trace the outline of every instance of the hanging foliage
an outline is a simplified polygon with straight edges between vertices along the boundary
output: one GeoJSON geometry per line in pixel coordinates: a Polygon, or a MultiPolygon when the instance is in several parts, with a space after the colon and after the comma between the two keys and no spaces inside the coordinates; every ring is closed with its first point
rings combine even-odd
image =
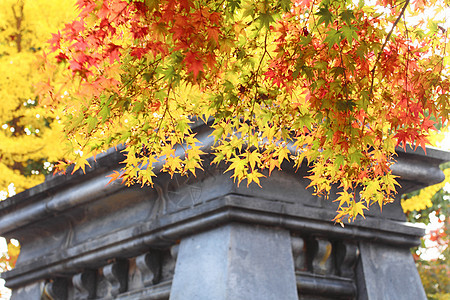
{"type": "MultiPolygon", "coordinates": [[[[76,170],[87,166],[86,153],[94,153],[121,143],[127,145],[124,172],[112,174],[112,179],[120,178],[128,183],[152,184],[152,167],[157,160],[164,158],[163,170],[169,173],[193,174],[202,167],[202,146],[190,128],[193,120],[211,120],[215,142],[213,149],[214,163],[227,162],[230,174],[238,182],[260,184],[260,178],[268,175],[286,160],[292,161],[298,168],[304,159],[311,163],[310,185],[315,193],[327,195],[332,185],[337,184],[342,188],[338,198],[339,206],[335,220],[339,222],[345,217],[353,220],[371,205],[392,202],[396,181],[390,170],[396,147],[412,144],[424,147],[436,122],[446,123],[449,115],[449,51],[447,31],[438,20],[412,24],[407,20],[427,9],[423,1],[395,0],[364,1],[262,0],[253,1],[237,0],[210,1],[192,0],[99,1],[78,0],[79,16],[50,39],[52,53],[47,54],[44,68],[49,78],[61,73],[65,80],[48,80],[39,87],[43,106],[65,106],[65,132],[71,142],[70,161],[61,162],[60,168],[74,161],[76,170]],[[182,158],[174,154],[177,147],[182,147],[186,153],[182,158]]],[[[437,1],[430,4],[436,12],[445,9],[445,3],[437,1]]]]}

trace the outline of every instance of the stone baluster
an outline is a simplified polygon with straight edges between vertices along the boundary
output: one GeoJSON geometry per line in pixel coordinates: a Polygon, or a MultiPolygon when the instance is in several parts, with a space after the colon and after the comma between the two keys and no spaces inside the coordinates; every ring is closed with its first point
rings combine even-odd
{"type": "Polygon", "coordinates": [[[306,270],[305,255],[304,242],[303,238],[294,236],[291,236],[291,244],[293,253],[293,257],[294,261],[295,271],[304,271],[306,270]]]}
{"type": "Polygon", "coordinates": [[[332,245],[330,241],[318,238],[314,238],[311,242],[308,247],[310,247],[309,251],[312,255],[309,256],[312,257],[311,265],[313,273],[324,275],[327,274],[332,274],[334,270],[333,266],[332,251],[332,245]]]}
{"type": "Polygon", "coordinates": [[[170,253],[173,259],[176,261],[178,255],[179,249],[179,245],[177,244],[175,245],[173,245],[170,249],[170,253]]]}
{"type": "Polygon", "coordinates": [[[148,253],[142,254],[136,258],[136,264],[141,274],[142,283],[144,287],[150,286],[159,282],[161,277],[161,264],[162,256],[160,251],[156,250],[153,250],[148,253]]]}
{"type": "Polygon", "coordinates": [[[103,274],[106,279],[111,287],[111,295],[116,296],[121,293],[125,292],[127,290],[128,278],[128,261],[123,259],[118,259],[117,261],[104,267],[103,268],[103,274]]]}
{"type": "Polygon", "coordinates": [[[74,288],[74,299],[76,300],[95,299],[96,295],[96,290],[97,274],[96,270],[86,270],[85,272],[79,273],[73,276],[72,281],[74,288]]]}
{"type": "Polygon", "coordinates": [[[50,300],[66,300],[68,295],[68,291],[67,280],[63,278],[57,278],[45,284],[43,294],[41,299],[50,300]]]}
{"type": "Polygon", "coordinates": [[[359,250],[356,244],[344,242],[339,242],[336,246],[336,263],[338,275],[342,277],[350,278],[354,277],[355,267],[359,253],[359,250]]]}

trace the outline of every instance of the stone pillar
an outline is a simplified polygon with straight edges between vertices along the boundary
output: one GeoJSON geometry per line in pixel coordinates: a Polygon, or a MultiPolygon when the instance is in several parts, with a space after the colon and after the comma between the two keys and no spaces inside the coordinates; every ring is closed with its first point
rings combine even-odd
{"type": "Polygon", "coordinates": [[[359,246],[360,254],[360,260],[357,269],[356,281],[358,289],[358,300],[402,300],[427,299],[416,269],[414,261],[408,248],[402,248],[376,244],[374,243],[361,242],[359,246]]]}
{"type": "Polygon", "coordinates": [[[241,299],[250,300],[280,299],[289,300],[298,300],[290,236],[287,230],[240,224],[230,224],[182,239],[180,245],[171,292],[170,300],[198,299],[233,300],[241,299]]]}

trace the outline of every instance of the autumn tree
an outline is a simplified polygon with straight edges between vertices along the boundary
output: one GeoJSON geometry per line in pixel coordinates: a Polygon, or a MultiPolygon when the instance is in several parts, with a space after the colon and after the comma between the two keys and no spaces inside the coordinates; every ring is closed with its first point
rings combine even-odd
{"type": "MultiPolygon", "coordinates": [[[[42,74],[38,72],[38,58],[47,46],[46,42],[54,31],[66,21],[75,18],[75,10],[74,1],[12,0],[3,0],[0,6],[0,151],[0,200],[42,182],[45,174],[52,171],[53,163],[62,157],[65,150],[60,146],[64,137],[58,111],[51,111],[42,106],[38,106],[38,98],[36,97],[35,84],[45,79],[42,74]]],[[[20,247],[15,241],[9,241],[7,253],[0,253],[0,270],[8,270],[15,266],[20,247]]]]}
{"type": "MultiPolygon", "coordinates": [[[[126,165],[122,173],[113,174],[112,179],[120,178],[129,183],[152,184],[154,162],[164,158],[163,170],[170,173],[193,174],[202,166],[203,149],[189,125],[195,120],[210,122],[215,140],[213,149],[214,163],[228,162],[230,175],[239,183],[258,184],[285,160],[290,160],[298,167],[306,159],[311,165],[311,186],[315,194],[328,194],[332,185],[340,185],[336,221],[340,222],[345,218],[354,219],[375,202],[380,206],[393,200],[396,181],[389,169],[395,158],[396,146],[416,145],[424,147],[436,122],[446,124],[449,114],[449,55],[447,30],[439,19],[424,19],[425,2],[404,0],[353,1],[307,0],[229,0],[213,1],[191,0],[170,1],[166,0],[102,1],[78,0],[80,14],[61,31],[53,34],[45,72],[51,78],[55,72],[63,72],[66,79],[44,82],[40,87],[42,105],[65,107],[64,126],[75,168],[86,168],[86,152],[93,153],[121,143],[126,145],[126,165]],[[184,148],[185,156],[175,155],[175,148],[184,148]]],[[[446,8],[445,0],[428,3],[437,12],[446,8]]]]}
{"type": "Polygon", "coordinates": [[[46,41],[51,37],[50,33],[55,31],[65,21],[75,16],[74,1],[30,1],[4,0],[0,8],[0,72],[1,76],[0,81],[0,146],[0,192],[3,199],[8,193],[18,192],[42,182],[44,174],[51,170],[51,163],[57,161],[64,153],[60,146],[62,139],[61,130],[50,130],[61,127],[58,114],[38,105],[34,85],[38,82],[45,79],[38,71],[37,58],[46,46],[46,41]]]}

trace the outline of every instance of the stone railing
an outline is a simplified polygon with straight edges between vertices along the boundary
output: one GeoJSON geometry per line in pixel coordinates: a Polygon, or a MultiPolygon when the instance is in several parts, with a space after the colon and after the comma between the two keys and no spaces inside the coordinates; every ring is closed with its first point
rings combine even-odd
{"type": "MultiPolygon", "coordinates": [[[[332,222],[336,209],[335,203],[314,196],[304,188],[308,185],[306,164],[295,173],[287,166],[262,180],[262,187],[237,185],[224,173],[225,167],[214,167],[205,161],[205,170],[194,177],[159,175],[153,188],[136,186],[128,188],[117,183],[108,184],[108,174],[118,169],[123,158],[119,151],[112,150],[98,157],[86,173],[50,178],[44,183],[0,203],[0,235],[20,240],[22,249],[15,269],[1,275],[13,292],[13,299],[281,299],[426,299],[409,248],[419,244],[424,230],[406,223],[398,200],[383,208],[383,214],[374,206],[364,219],[341,227],[332,222]]],[[[401,151],[393,170],[400,178],[399,194],[442,181],[443,175],[438,164],[450,160],[450,154],[430,149],[427,156],[420,152],[401,151]]],[[[197,135],[209,146],[211,141],[205,129],[197,135]]]]}

